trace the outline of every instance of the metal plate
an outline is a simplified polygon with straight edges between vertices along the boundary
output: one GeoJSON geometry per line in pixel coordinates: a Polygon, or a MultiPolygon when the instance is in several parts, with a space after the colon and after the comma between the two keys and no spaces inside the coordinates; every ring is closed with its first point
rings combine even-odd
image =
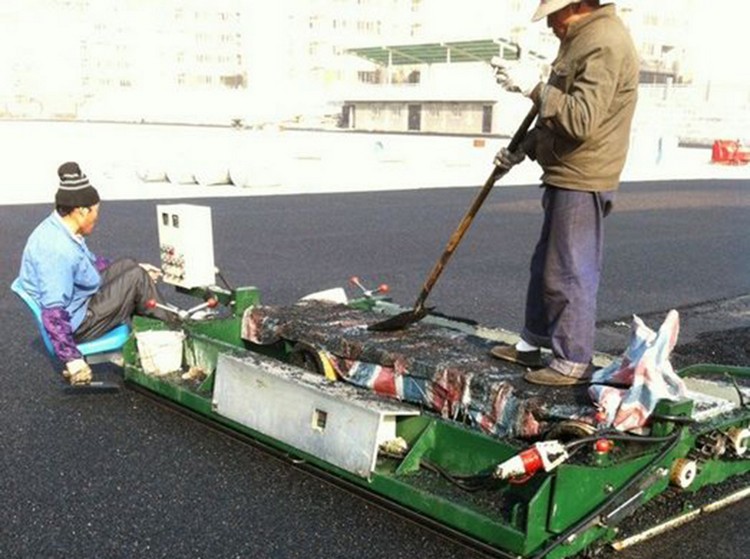
{"type": "Polygon", "coordinates": [[[419,415],[419,411],[412,406],[383,399],[340,382],[332,382],[302,370],[259,356],[239,357],[221,354],[218,359],[214,389],[213,404],[217,413],[243,425],[326,461],[361,477],[368,478],[375,466],[379,444],[396,437],[396,417],[419,415]]]}

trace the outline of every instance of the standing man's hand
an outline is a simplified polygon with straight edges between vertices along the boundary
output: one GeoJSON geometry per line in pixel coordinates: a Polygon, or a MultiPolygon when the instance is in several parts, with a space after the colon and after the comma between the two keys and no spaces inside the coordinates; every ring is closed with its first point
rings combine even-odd
{"type": "Polygon", "coordinates": [[[497,83],[503,87],[506,91],[520,93],[527,97],[529,97],[533,91],[543,80],[542,70],[537,62],[529,61],[507,61],[498,56],[494,56],[490,63],[493,68],[497,83]]]}
{"type": "Polygon", "coordinates": [[[508,148],[504,147],[497,152],[494,161],[494,165],[503,172],[507,172],[514,166],[522,162],[525,158],[525,153],[521,150],[512,153],[508,148]]]}

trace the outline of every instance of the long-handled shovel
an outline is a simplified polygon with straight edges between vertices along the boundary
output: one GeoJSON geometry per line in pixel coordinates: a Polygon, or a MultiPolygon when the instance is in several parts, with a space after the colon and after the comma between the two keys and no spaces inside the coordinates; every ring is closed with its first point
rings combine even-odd
{"type": "MultiPolygon", "coordinates": [[[[483,203],[497,180],[506,174],[508,170],[503,170],[498,167],[494,167],[485,183],[449,240],[444,251],[434,266],[423,286],[420,294],[411,310],[397,314],[385,320],[370,325],[368,329],[374,331],[395,331],[403,329],[425,317],[428,313],[428,309],[423,305],[448,261],[461,241],[483,203]]],[[[510,141],[508,148],[512,153],[517,150],[537,115],[537,109],[535,105],[528,113],[510,141]]]]}

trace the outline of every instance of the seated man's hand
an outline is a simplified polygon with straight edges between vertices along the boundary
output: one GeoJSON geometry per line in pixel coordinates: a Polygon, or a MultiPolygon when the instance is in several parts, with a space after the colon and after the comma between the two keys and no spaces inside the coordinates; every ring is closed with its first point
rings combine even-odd
{"type": "Polygon", "coordinates": [[[522,162],[525,158],[525,153],[521,150],[512,153],[508,148],[504,147],[499,150],[494,159],[494,163],[497,168],[505,172],[509,171],[514,166],[522,162]]]}
{"type": "Polygon", "coordinates": [[[161,269],[157,267],[147,263],[139,263],[140,267],[142,267],[149,275],[152,281],[156,282],[163,274],[161,269]]]}
{"type": "Polygon", "coordinates": [[[71,385],[81,385],[90,384],[92,380],[92,372],[90,367],[83,358],[72,360],[66,363],[63,374],[71,385]]]}

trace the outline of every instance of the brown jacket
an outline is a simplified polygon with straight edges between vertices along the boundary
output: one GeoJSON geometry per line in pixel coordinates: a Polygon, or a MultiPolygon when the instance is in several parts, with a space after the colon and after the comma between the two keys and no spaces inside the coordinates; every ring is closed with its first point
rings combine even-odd
{"type": "Polygon", "coordinates": [[[617,189],[628,151],[631,123],[636,106],[639,71],[639,58],[627,29],[617,15],[613,5],[606,5],[570,26],[559,48],[548,83],[536,87],[531,97],[539,109],[539,118],[536,128],[529,134],[525,149],[530,156],[538,161],[543,170],[542,180],[547,184],[575,190],[592,191],[607,191],[617,189]]]}

